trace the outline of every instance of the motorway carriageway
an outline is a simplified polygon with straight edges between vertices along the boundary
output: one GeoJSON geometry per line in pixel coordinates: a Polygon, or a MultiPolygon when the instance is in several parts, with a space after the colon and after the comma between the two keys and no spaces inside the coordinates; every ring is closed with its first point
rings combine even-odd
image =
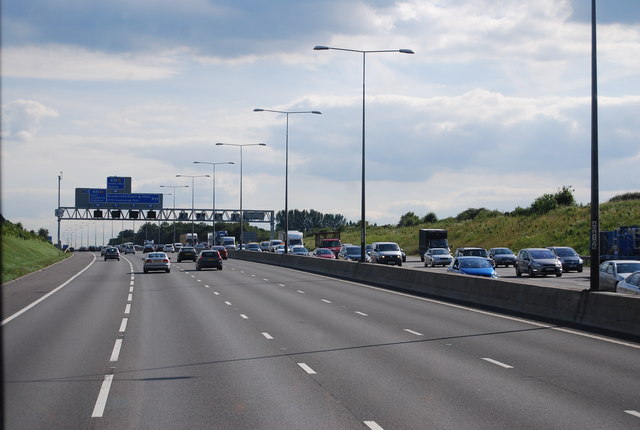
{"type": "Polygon", "coordinates": [[[142,273],[141,255],[121,257],[121,261],[103,261],[88,253],[75,255],[70,260],[3,286],[5,428],[180,429],[208,428],[225,429],[529,429],[640,429],[640,344],[399,293],[332,278],[240,260],[225,260],[223,270],[196,271],[193,262],[173,263],[171,273],[142,273]]]}

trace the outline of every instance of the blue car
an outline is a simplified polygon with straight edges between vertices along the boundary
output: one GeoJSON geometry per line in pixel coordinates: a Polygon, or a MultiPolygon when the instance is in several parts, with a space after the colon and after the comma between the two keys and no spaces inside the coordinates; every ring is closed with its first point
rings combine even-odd
{"type": "Polygon", "coordinates": [[[447,271],[455,273],[478,276],[493,278],[497,278],[497,274],[494,268],[486,258],[477,256],[461,256],[453,259],[447,270],[447,271]]]}

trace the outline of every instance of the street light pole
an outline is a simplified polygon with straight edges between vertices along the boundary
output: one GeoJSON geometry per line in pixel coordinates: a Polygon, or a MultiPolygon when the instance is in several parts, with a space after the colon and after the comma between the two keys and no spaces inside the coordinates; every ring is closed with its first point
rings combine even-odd
{"type": "Polygon", "coordinates": [[[592,32],[591,36],[592,46],[592,86],[591,97],[592,101],[591,108],[591,201],[590,258],[591,266],[589,291],[599,291],[599,273],[598,269],[600,262],[599,203],[599,175],[598,152],[598,119],[597,96],[597,51],[596,28],[596,0],[592,0],[592,32]]]}
{"type": "MultiPolygon", "coordinates": [[[[176,204],[175,202],[176,192],[176,188],[186,188],[190,187],[188,185],[176,186],[172,186],[160,185],[160,187],[165,188],[172,188],[173,190],[173,208],[174,218],[175,216],[175,208],[176,204]]],[[[176,234],[175,219],[173,222],[173,244],[177,243],[176,242],[176,234]]]]}
{"type": "Polygon", "coordinates": [[[360,262],[365,262],[366,250],[366,233],[365,200],[365,63],[366,53],[388,53],[395,52],[407,54],[414,54],[414,51],[407,49],[385,50],[358,50],[324,46],[319,45],[312,48],[315,50],[334,50],[361,53],[363,57],[362,78],[362,152],[361,205],[361,253],[360,262]]]}
{"type": "Polygon", "coordinates": [[[243,236],[243,225],[244,221],[243,216],[242,197],[243,187],[243,148],[246,146],[268,146],[264,143],[246,144],[237,144],[219,142],[215,144],[218,146],[222,145],[240,147],[240,221],[240,230],[239,249],[242,250],[243,236]]]}
{"type": "Polygon", "coordinates": [[[288,254],[288,237],[289,225],[288,202],[288,161],[289,155],[288,147],[289,149],[288,140],[289,118],[289,114],[321,114],[321,111],[284,111],[268,109],[256,108],[255,107],[254,112],[268,112],[281,113],[286,115],[286,127],[285,150],[285,216],[284,237],[285,247],[284,253],[288,254]]]}
{"type": "MultiPolygon", "coordinates": [[[[185,175],[177,174],[176,177],[190,177],[192,181],[192,186],[191,184],[192,192],[192,210],[191,214],[192,220],[192,241],[194,236],[195,230],[195,219],[194,198],[194,193],[195,183],[194,181],[196,177],[209,177],[211,176],[207,174],[205,175],[185,175]]],[[[196,244],[191,244],[194,245],[196,244]]]]}
{"type": "Polygon", "coordinates": [[[215,225],[216,220],[215,219],[216,205],[215,192],[216,184],[215,180],[216,172],[216,165],[231,164],[236,164],[233,162],[214,162],[194,161],[193,164],[206,164],[212,166],[212,205],[213,211],[212,218],[213,238],[215,242],[215,236],[216,232],[215,225]]]}
{"type": "Polygon", "coordinates": [[[61,218],[62,214],[60,212],[60,196],[61,182],[63,174],[62,170],[58,176],[58,208],[56,212],[57,216],[57,246],[60,251],[61,249],[61,240],[60,236],[61,218]]]}

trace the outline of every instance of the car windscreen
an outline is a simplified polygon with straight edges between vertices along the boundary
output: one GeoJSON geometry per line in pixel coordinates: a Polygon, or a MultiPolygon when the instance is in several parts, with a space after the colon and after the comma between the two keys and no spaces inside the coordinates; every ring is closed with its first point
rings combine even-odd
{"type": "Polygon", "coordinates": [[[434,249],[433,251],[432,249],[432,254],[435,255],[445,255],[449,253],[446,250],[442,249],[434,249]]]}
{"type": "Polygon", "coordinates": [[[323,246],[328,247],[336,247],[340,246],[340,241],[338,240],[327,240],[323,241],[323,246]]]}
{"type": "Polygon", "coordinates": [[[353,247],[347,247],[346,250],[347,255],[361,255],[361,248],[356,246],[351,246],[353,247]]]}
{"type": "Polygon", "coordinates": [[[533,250],[531,251],[530,252],[531,258],[536,259],[554,259],[557,257],[549,250],[533,250]]]}
{"type": "Polygon", "coordinates": [[[217,257],[219,256],[218,252],[212,251],[204,251],[199,255],[202,257],[210,258],[217,257]]]}
{"type": "Polygon", "coordinates": [[[577,253],[571,248],[557,248],[556,250],[556,254],[560,257],[572,257],[577,256],[577,253]]]}
{"type": "Polygon", "coordinates": [[[378,246],[378,250],[381,251],[399,251],[400,249],[398,245],[396,244],[381,244],[378,246]]]}
{"type": "Polygon", "coordinates": [[[470,249],[468,250],[463,250],[463,255],[468,256],[472,256],[487,257],[487,254],[485,250],[483,249],[470,249]]]}
{"type": "Polygon", "coordinates": [[[475,259],[460,259],[460,267],[463,268],[488,268],[492,267],[490,263],[487,260],[483,259],[477,259],[473,258],[475,259]]]}
{"type": "Polygon", "coordinates": [[[633,263],[629,262],[631,263],[618,263],[617,266],[617,272],[620,273],[629,273],[637,271],[640,271],[640,263],[633,263]]]}
{"type": "Polygon", "coordinates": [[[494,252],[495,255],[504,254],[512,254],[514,253],[510,250],[505,248],[497,248],[499,249],[495,249],[494,252]]]}

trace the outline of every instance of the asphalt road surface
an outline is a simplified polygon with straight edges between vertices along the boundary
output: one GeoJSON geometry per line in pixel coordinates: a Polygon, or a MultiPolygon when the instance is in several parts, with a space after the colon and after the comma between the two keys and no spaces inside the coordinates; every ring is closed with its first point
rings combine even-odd
{"type": "Polygon", "coordinates": [[[640,429],[640,344],[383,290],[359,284],[252,262],[226,260],[223,270],[196,271],[194,262],[173,263],[171,273],[142,273],[141,253],[112,261],[94,260],[92,254],[80,255],[42,272],[3,286],[5,429],[517,429],[640,429]],[[42,298],[50,291],[56,291],[23,313],[26,297],[42,298]],[[59,289],[55,289],[84,268],[83,272],[59,289]]]}

